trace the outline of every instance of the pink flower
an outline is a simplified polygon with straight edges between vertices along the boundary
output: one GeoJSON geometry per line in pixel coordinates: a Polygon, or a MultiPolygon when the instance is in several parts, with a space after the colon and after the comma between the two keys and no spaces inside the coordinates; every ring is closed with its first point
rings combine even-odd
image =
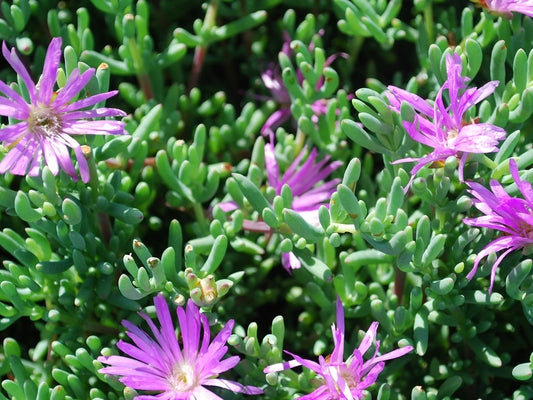
{"type": "Polygon", "coordinates": [[[88,165],[80,145],[71,135],[116,134],[124,134],[124,123],[120,121],[106,120],[87,121],[87,119],[126,115],[122,110],[111,108],[88,109],[115,95],[118,91],[111,91],[86,97],[69,103],[88,83],[96,72],[93,67],[82,73],[77,69],[73,70],[62,88],[55,93],[54,88],[57,78],[61,53],[62,38],[53,38],[49,46],[46,55],[42,74],[37,84],[33,82],[28,72],[14,50],[9,51],[4,42],[2,49],[4,57],[22,80],[28,92],[29,103],[19,94],[4,82],[0,81],[0,92],[7,97],[0,97],[0,115],[12,118],[21,122],[0,129],[0,140],[9,151],[0,163],[0,173],[9,172],[16,175],[26,175],[35,176],[40,174],[42,158],[54,176],[62,169],[76,181],[77,175],[72,162],[68,147],[73,148],[83,182],[88,182],[90,178],[88,165]]]}
{"type": "Polygon", "coordinates": [[[494,180],[490,182],[491,191],[476,182],[466,182],[470,188],[469,192],[474,196],[473,203],[485,216],[473,218],[464,218],[463,222],[469,225],[488,228],[500,231],[505,234],[486,245],[476,256],[474,266],[467,276],[468,280],[473,278],[481,260],[493,252],[497,253],[503,251],[492,266],[489,291],[492,291],[497,269],[504,258],[511,252],[520,248],[525,248],[533,244],[533,190],[531,184],[520,179],[518,169],[515,161],[512,158],[509,162],[509,168],[513,178],[524,198],[517,198],[509,196],[500,183],[494,180]]]}
{"type": "MultiPolygon", "coordinates": [[[[275,189],[277,195],[279,195],[283,186],[288,185],[291,189],[293,197],[292,209],[300,214],[311,225],[319,226],[318,210],[322,204],[326,206],[340,181],[338,178],[320,183],[343,164],[340,160],[329,163],[330,156],[325,157],[316,163],[317,151],[314,147],[301,166],[300,164],[306,153],[305,149],[300,152],[282,176],[275,155],[274,146],[272,142],[265,144],[265,160],[267,176],[269,185],[275,189]]],[[[300,268],[302,262],[291,252],[282,254],[282,264],[287,271],[300,268]]]]}
{"type": "Polygon", "coordinates": [[[100,373],[123,376],[118,380],[134,389],[158,392],[158,394],[138,395],[135,400],[222,400],[222,398],[210,391],[205,386],[219,387],[235,392],[250,394],[262,394],[263,390],[252,386],[244,386],[236,382],[218,378],[219,374],[229,370],[239,363],[239,356],[234,356],[221,360],[227,351],[226,342],[233,328],[234,321],[230,319],[210,344],[210,331],[207,319],[190,298],[185,309],[177,307],[177,312],[181,340],[178,342],[168,306],[163,296],[160,294],[153,299],[161,329],[157,328],[153,322],[147,315],[140,313],[141,317],[148,323],[155,340],[142,330],[129,321],[122,321],[123,325],[128,329],[127,333],[134,345],[120,340],[116,346],[129,356],[100,356],[97,360],[110,366],[99,369],[100,373]]]}
{"type": "MultiPolygon", "coordinates": [[[[342,165],[341,161],[329,162],[330,158],[328,155],[316,163],[318,152],[314,147],[308,155],[307,148],[302,149],[282,176],[276,157],[273,142],[268,142],[265,146],[265,163],[268,183],[275,191],[276,195],[280,195],[283,186],[288,185],[291,189],[293,199],[291,208],[302,216],[309,224],[319,226],[318,211],[321,205],[327,206],[332,195],[335,191],[340,179],[325,180],[330,174],[342,165]]],[[[272,233],[271,227],[262,221],[243,220],[243,229],[255,232],[272,233]]],[[[300,268],[302,264],[294,253],[282,253],[281,263],[287,271],[300,268]]],[[[226,212],[232,211],[238,208],[236,202],[230,201],[217,204],[226,212]]]]}
{"type": "MultiPolygon", "coordinates": [[[[275,129],[282,125],[291,118],[292,114],[291,109],[291,96],[283,81],[280,71],[279,65],[271,64],[261,75],[262,80],[265,87],[270,90],[272,99],[279,104],[279,109],[269,116],[261,129],[261,135],[273,137],[275,129]]],[[[326,113],[329,99],[320,98],[313,101],[311,107],[314,113],[311,120],[315,123],[318,123],[318,116],[326,113]]],[[[285,38],[282,48],[282,53],[291,56],[291,50],[290,46],[291,38],[287,33],[283,33],[285,38]]],[[[346,54],[340,53],[328,57],[325,61],[324,68],[329,66],[338,56],[346,57],[346,54]]],[[[303,85],[304,77],[300,69],[296,69],[296,75],[299,85],[303,85]]],[[[317,92],[324,84],[324,77],[320,77],[316,85],[317,92]]],[[[312,42],[309,46],[310,51],[315,47],[312,42]]]]}
{"type": "Polygon", "coordinates": [[[461,57],[457,54],[447,54],[446,58],[447,74],[447,79],[439,91],[433,105],[414,94],[393,86],[389,86],[387,95],[391,109],[399,113],[402,102],[408,102],[416,112],[413,122],[403,121],[403,126],[414,140],[432,148],[433,152],[418,158],[403,158],[392,163],[417,162],[411,171],[412,179],[424,166],[437,162],[443,162],[450,156],[460,157],[459,168],[459,178],[463,182],[463,169],[470,153],[485,153],[498,151],[498,141],[505,139],[505,131],[501,128],[487,123],[465,122],[464,115],[467,111],[492,93],[498,85],[498,81],[492,81],[479,88],[465,88],[469,78],[461,75],[462,71],[461,57]],[[444,103],[445,96],[450,99],[450,105],[446,107],[444,103]],[[448,97],[444,95],[444,90],[448,91],[448,97]]]}
{"type": "Polygon", "coordinates": [[[489,11],[495,14],[503,16],[507,18],[513,18],[512,12],[517,12],[528,16],[533,18],[533,4],[531,0],[473,0],[481,6],[485,8],[489,11]]]}
{"type": "Polygon", "coordinates": [[[302,400],[359,400],[362,396],[365,389],[376,382],[378,376],[384,368],[385,361],[400,357],[413,350],[412,346],[406,346],[380,356],[378,354],[380,342],[376,340],[378,322],[373,322],[366,333],[359,347],[353,350],[352,354],[344,362],[344,338],[345,334],[343,305],[337,297],[336,313],[337,327],[333,323],[332,328],[334,343],[333,353],[327,357],[319,356],[318,363],[314,361],[305,359],[286,351],[286,353],[292,356],[293,360],[268,366],[264,369],[265,373],[277,372],[298,366],[303,366],[312,370],[318,375],[322,385],[309,394],[299,397],[302,400]],[[373,344],[375,344],[375,353],[365,362],[363,358],[373,344]]]}
{"type": "Polygon", "coordinates": [[[270,65],[261,75],[262,80],[265,87],[270,90],[273,100],[279,105],[279,109],[275,111],[269,116],[261,129],[261,133],[264,135],[273,135],[276,128],[282,125],[289,120],[292,114],[290,109],[291,99],[288,90],[287,90],[283,81],[279,70],[279,66],[270,65]]]}

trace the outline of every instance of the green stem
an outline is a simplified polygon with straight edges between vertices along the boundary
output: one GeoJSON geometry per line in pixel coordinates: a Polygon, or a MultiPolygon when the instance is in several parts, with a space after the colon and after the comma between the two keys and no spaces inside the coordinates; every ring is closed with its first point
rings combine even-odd
{"type": "Polygon", "coordinates": [[[353,37],[349,44],[350,45],[349,50],[350,57],[349,58],[350,67],[353,67],[355,65],[362,47],[365,40],[365,38],[361,36],[357,36],[353,37]]]}
{"type": "Polygon", "coordinates": [[[205,216],[204,210],[201,204],[197,202],[196,201],[193,205],[193,210],[200,229],[202,235],[206,235],[209,234],[209,225],[205,216]]]}
{"type": "Polygon", "coordinates": [[[307,137],[301,130],[296,131],[295,142],[297,145],[297,152],[299,153],[304,146],[305,145],[305,141],[307,137]]]}
{"type": "MultiPolygon", "coordinates": [[[[487,28],[486,24],[493,24],[493,20],[491,16],[484,9],[480,15],[480,19],[478,23],[474,26],[473,32],[476,33],[478,38],[485,31],[489,31],[495,29],[491,26],[487,28]]],[[[459,46],[464,49],[465,48],[465,44],[467,37],[464,37],[459,46]]],[[[490,40],[485,37],[483,42],[479,43],[483,48],[490,40]]],[[[504,23],[504,19],[500,22],[504,23]]],[[[492,38],[494,34],[490,37],[492,38]]]]}
{"type": "Polygon", "coordinates": [[[432,1],[428,0],[425,8],[424,9],[424,18],[427,35],[428,39],[428,43],[433,43],[434,41],[434,19],[433,14],[432,1]]]}
{"type": "Polygon", "coordinates": [[[145,69],[144,63],[142,59],[141,53],[135,39],[131,38],[128,41],[128,45],[132,58],[133,63],[138,81],[146,100],[152,99],[154,97],[153,90],[149,76],[145,69]]]}
{"type": "Polygon", "coordinates": [[[358,57],[363,45],[365,38],[361,36],[356,36],[351,38],[349,42],[349,47],[348,52],[349,56],[345,63],[344,62],[345,67],[343,69],[344,81],[347,82],[349,81],[348,77],[352,74],[357,61],[358,57]]]}
{"type": "MultiPolygon", "coordinates": [[[[93,201],[96,202],[97,197],[99,192],[98,177],[95,160],[92,156],[92,152],[89,146],[82,146],[82,151],[84,154],[88,164],[90,176],[90,179],[88,184],[91,188],[93,201]]],[[[96,223],[100,230],[103,241],[107,246],[112,236],[112,229],[110,220],[109,215],[100,212],[96,214],[97,219],[96,223]]]]}
{"type": "Polygon", "coordinates": [[[449,218],[445,211],[444,212],[441,208],[437,207],[435,212],[436,216],[436,218],[439,222],[438,232],[441,232],[444,226],[444,224],[447,218],[449,218]]]}
{"type": "Polygon", "coordinates": [[[497,167],[497,164],[495,162],[485,155],[482,155],[479,160],[481,163],[490,169],[493,170],[497,167]]]}
{"type": "Polygon", "coordinates": [[[464,312],[458,307],[457,306],[453,306],[449,308],[450,315],[454,318],[454,320],[458,322],[458,328],[464,327],[466,325],[466,321],[464,312]]]}
{"type": "Polygon", "coordinates": [[[82,148],[82,152],[86,158],[89,169],[90,178],[88,184],[92,191],[92,198],[95,203],[98,195],[98,187],[99,189],[98,180],[98,175],[94,158],[93,159],[91,148],[88,146],[84,145],[80,147],[82,148]]]}

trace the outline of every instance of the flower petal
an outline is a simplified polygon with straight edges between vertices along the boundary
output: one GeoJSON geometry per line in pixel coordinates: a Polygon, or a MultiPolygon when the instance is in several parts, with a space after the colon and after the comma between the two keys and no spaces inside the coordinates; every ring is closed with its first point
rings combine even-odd
{"type": "Polygon", "coordinates": [[[6,45],[3,41],[2,48],[2,52],[4,57],[19,76],[20,76],[28,91],[32,104],[36,104],[37,100],[37,96],[36,87],[30,76],[30,75],[26,68],[16,53],[15,49],[13,48],[9,51],[6,45]]]}
{"type": "MultiPolygon", "coordinates": [[[[62,41],[61,37],[54,37],[51,41],[47,50],[44,63],[43,70],[38,86],[38,102],[45,104],[48,104],[53,94],[53,89],[57,79],[58,69],[60,60],[62,53],[61,49],[62,41]]],[[[36,103],[32,100],[34,104],[36,103]]]]}

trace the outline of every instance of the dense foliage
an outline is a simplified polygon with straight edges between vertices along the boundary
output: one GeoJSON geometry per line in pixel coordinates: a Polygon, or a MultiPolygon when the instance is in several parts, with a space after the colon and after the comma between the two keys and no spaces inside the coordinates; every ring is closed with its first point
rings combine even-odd
{"type": "MultiPolygon", "coordinates": [[[[104,363],[121,362],[137,352],[123,343],[136,343],[151,361],[169,367],[169,391],[185,392],[190,372],[165,359],[165,352],[199,345],[188,327],[212,341],[206,357],[215,357],[205,378],[210,391],[224,399],[372,399],[533,399],[533,262],[530,256],[533,240],[533,118],[533,5],[531,1],[275,0],[94,0],[66,1],[16,0],[0,2],[0,39],[4,40],[0,92],[0,261],[0,399],[132,399],[159,393],[136,388],[131,366],[113,369],[104,363]],[[160,339],[176,326],[177,342],[160,339]],[[161,316],[167,302],[175,324],[161,316]],[[158,315],[161,331],[146,324],[158,315]],[[225,343],[231,367],[221,359],[225,343]]],[[[195,393],[207,396],[201,384],[192,379],[195,393]]]]}

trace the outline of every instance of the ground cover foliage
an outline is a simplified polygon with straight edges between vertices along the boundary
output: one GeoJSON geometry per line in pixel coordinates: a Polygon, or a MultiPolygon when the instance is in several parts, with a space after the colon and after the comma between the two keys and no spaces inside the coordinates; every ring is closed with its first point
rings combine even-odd
{"type": "Polygon", "coordinates": [[[236,0],[186,1],[107,0],[53,1],[18,0],[0,2],[0,38],[4,42],[0,78],[0,261],[0,399],[320,399],[533,399],[533,260],[532,120],[533,108],[533,4],[529,1],[236,0]]]}

